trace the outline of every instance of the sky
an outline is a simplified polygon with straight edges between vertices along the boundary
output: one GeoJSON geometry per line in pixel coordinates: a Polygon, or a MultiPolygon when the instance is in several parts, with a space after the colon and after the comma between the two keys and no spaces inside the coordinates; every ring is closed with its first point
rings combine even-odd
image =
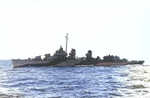
{"type": "Polygon", "coordinates": [[[52,55],[59,49],[60,45],[65,49],[66,40],[65,37],[67,32],[69,35],[67,52],[69,53],[72,48],[76,49],[76,56],[81,57],[85,56],[88,50],[92,50],[93,57],[99,56],[102,58],[106,55],[116,55],[121,57],[119,58],[126,58],[130,60],[145,60],[145,64],[150,64],[150,44],[149,46],[150,38],[150,0],[0,0],[0,59],[8,59],[25,58],[32,57],[49,53],[52,55]]]}

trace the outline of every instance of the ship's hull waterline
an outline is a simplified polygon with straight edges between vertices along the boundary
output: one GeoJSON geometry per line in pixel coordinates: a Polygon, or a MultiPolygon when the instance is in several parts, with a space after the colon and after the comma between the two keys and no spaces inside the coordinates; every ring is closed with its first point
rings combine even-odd
{"type": "Polygon", "coordinates": [[[97,66],[104,66],[117,65],[127,65],[127,63],[121,62],[100,62],[102,63],[98,63],[97,66]]]}
{"type": "Polygon", "coordinates": [[[48,63],[51,61],[41,60],[24,60],[16,59],[12,59],[12,61],[13,67],[17,67],[30,66],[34,66],[32,65],[37,66],[45,66],[43,65],[47,66],[46,65],[48,66],[48,63]]]}

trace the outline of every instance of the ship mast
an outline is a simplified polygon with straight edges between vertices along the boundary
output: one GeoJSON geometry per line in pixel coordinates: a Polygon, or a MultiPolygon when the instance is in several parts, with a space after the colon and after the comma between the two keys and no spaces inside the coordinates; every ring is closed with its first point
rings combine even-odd
{"type": "Polygon", "coordinates": [[[68,37],[68,32],[65,37],[66,39],[66,52],[67,54],[67,49],[68,37]]]}

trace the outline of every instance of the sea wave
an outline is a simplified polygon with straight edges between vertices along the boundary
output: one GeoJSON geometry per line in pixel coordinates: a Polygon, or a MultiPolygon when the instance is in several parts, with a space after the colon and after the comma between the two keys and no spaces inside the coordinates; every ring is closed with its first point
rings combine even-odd
{"type": "Polygon", "coordinates": [[[111,98],[109,97],[118,98],[124,98],[129,97],[127,98],[140,97],[150,97],[150,66],[140,65],[129,65],[105,66],[91,67],[87,66],[73,67],[33,67],[13,68],[11,65],[11,61],[7,60],[9,61],[0,61],[0,96],[5,97],[24,98],[31,98],[36,97],[41,98],[45,97],[66,98],[89,98],[93,97],[98,98],[107,98],[105,97],[111,98]]]}

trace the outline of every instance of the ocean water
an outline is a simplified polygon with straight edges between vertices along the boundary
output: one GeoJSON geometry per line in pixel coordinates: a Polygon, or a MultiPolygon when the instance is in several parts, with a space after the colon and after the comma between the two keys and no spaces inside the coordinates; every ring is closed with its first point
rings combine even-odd
{"type": "Polygon", "coordinates": [[[13,68],[10,60],[1,60],[0,63],[0,98],[140,98],[150,98],[150,66],[146,65],[126,65],[120,66],[122,65],[114,66],[109,66],[87,67],[89,66],[81,67],[27,67],[13,68]]]}

